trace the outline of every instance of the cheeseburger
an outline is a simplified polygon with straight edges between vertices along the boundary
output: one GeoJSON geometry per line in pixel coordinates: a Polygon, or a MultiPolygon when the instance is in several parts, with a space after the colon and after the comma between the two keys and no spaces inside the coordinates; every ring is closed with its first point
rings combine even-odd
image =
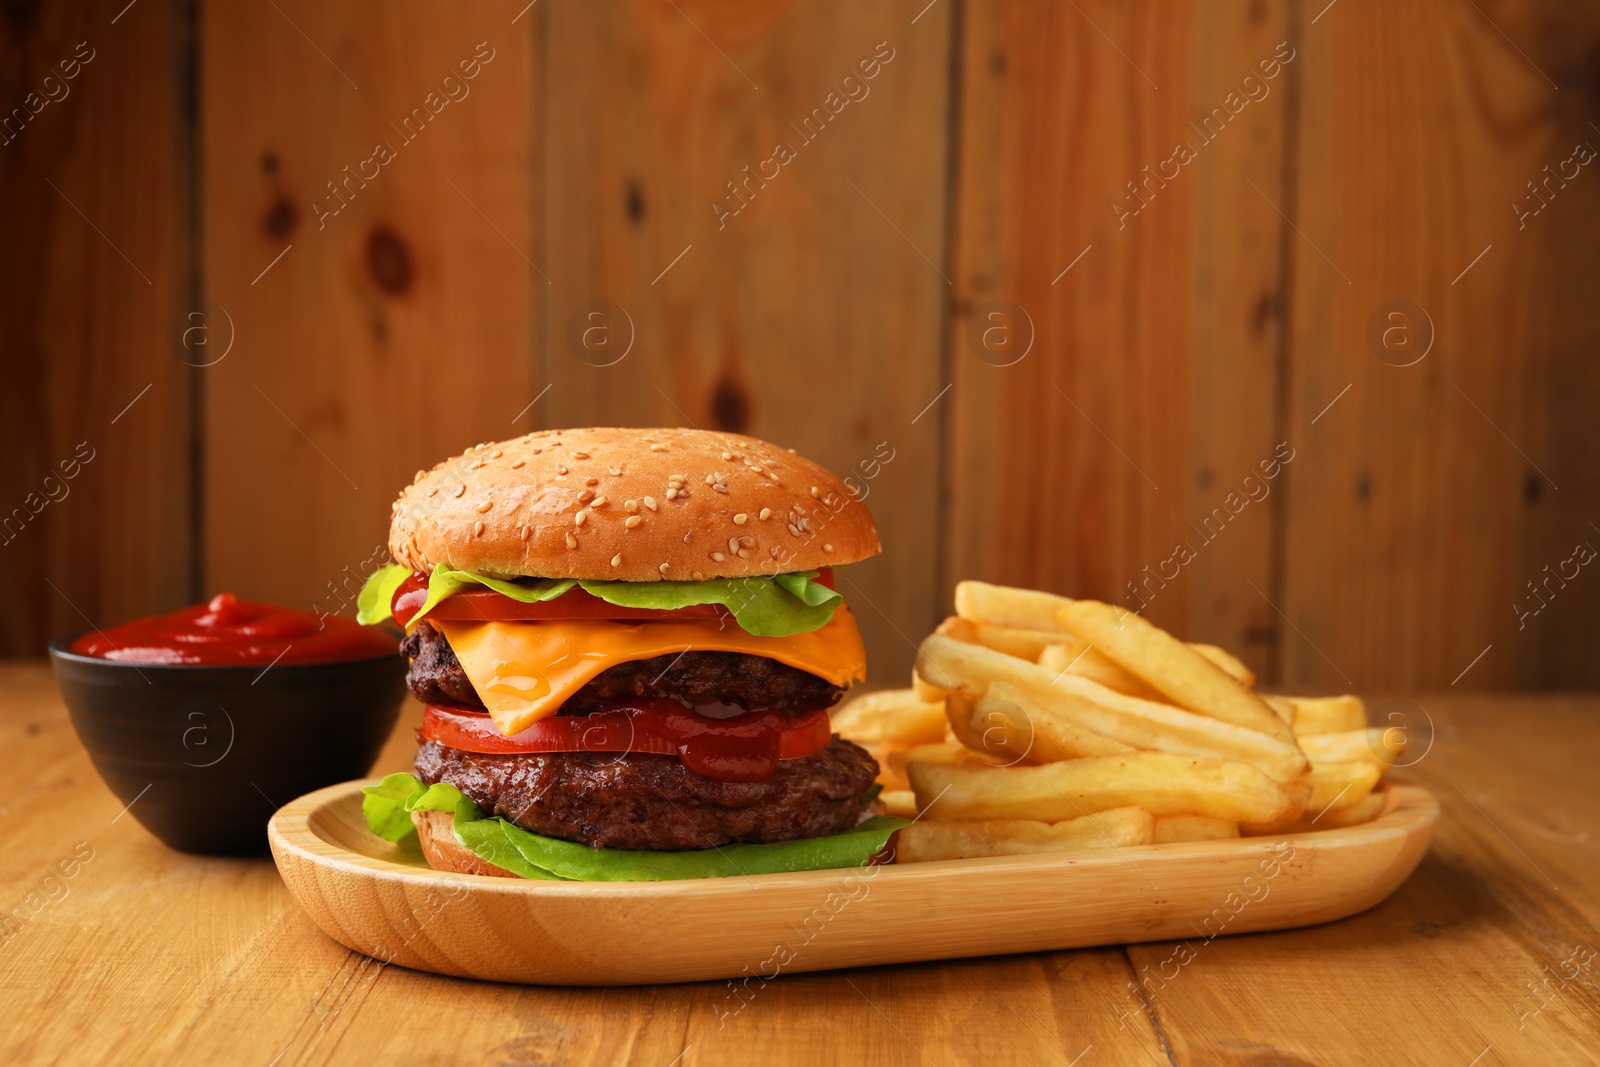
{"type": "Polygon", "coordinates": [[[869,812],[878,766],[865,750],[832,734],[828,710],[865,671],[864,651],[855,620],[834,585],[834,569],[879,553],[879,534],[865,507],[839,478],[791,451],[746,436],[681,429],[590,428],[548,431],[477,447],[418,476],[394,504],[389,543],[394,562],[373,575],[361,593],[361,622],[392,620],[404,627],[409,689],[425,705],[413,775],[393,775],[368,790],[363,808],[374,831],[400,843],[415,835],[430,866],[469,873],[564,879],[676,878],[847,866],[868,862],[901,823],[869,812]]]}

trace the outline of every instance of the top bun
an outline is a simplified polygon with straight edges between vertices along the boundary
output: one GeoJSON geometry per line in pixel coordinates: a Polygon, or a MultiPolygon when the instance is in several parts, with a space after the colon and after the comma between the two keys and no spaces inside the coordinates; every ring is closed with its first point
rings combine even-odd
{"type": "Polygon", "coordinates": [[[417,476],[394,504],[388,548],[396,561],[422,573],[439,564],[499,578],[538,577],[647,581],[763,576],[855,562],[880,552],[878,531],[867,509],[838,477],[793,452],[747,436],[685,429],[587,428],[537,432],[504,442],[480,445],[417,476]]]}

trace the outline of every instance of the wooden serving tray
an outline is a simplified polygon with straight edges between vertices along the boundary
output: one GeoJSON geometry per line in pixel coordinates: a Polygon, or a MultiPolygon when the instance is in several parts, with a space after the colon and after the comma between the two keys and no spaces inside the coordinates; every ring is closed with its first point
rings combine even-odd
{"type": "Polygon", "coordinates": [[[361,788],[372,780],[334,785],[297,799],[277,812],[269,826],[270,847],[286,885],[319,926],[342,945],[387,962],[438,973],[488,980],[555,985],[621,985],[736,978],[759,983],[780,973],[1160,940],[1202,941],[1213,936],[1306,926],[1352,915],[1384,900],[1409,876],[1428,848],[1439,810],[1435,797],[1416,786],[1389,785],[1386,813],[1370,824],[1306,834],[1063,853],[672,882],[562,883],[465,875],[431,870],[416,852],[371,835],[360,812],[361,788]]]}

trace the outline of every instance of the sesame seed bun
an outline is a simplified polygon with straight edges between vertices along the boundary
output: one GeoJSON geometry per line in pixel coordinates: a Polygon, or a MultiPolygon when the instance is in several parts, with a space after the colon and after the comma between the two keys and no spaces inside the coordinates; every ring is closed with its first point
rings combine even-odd
{"type": "Polygon", "coordinates": [[[388,545],[396,562],[426,572],[438,563],[495,577],[543,577],[638,581],[685,580],[768,575],[852,563],[880,552],[878,531],[867,509],[841,479],[791,451],[742,435],[683,429],[591,428],[547,431],[476,447],[419,475],[395,502],[388,545]]]}

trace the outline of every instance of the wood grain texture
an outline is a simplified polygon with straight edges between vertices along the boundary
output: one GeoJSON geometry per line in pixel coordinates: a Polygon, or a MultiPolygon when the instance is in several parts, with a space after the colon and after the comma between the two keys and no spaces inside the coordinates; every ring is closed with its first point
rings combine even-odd
{"type": "MultiPolygon", "coordinates": [[[[1600,859],[1592,840],[1600,799],[1575,785],[1600,756],[1600,700],[1526,696],[1418,698],[1434,728],[1435,747],[1398,777],[1431,788],[1444,808],[1435,845],[1415,875],[1385,905],[1338,923],[1267,935],[899,966],[784,977],[741,999],[726,983],[607,989],[521,987],[461,981],[373,963],[334,944],[294,903],[269,860],[210,859],[168,852],[136,824],[94,775],[43,667],[0,666],[0,742],[16,755],[1,814],[9,829],[0,869],[8,966],[0,974],[0,993],[13,1008],[0,1027],[0,1057],[9,1063],[113,1064],[251,1062],[297,1065],[355,1062],[640,1062],[747,1063],[753,1047],[774,1064],[866,1060],[907,1065],[986,1062],[1123,1063],[1312,1062],[1331,1065],[1368,1063],[1377,1039],[1388,1062],[1463,1064],[1492,1044],[1482,1062],[1584,1062],[1600,1017],[1593,962],[1569,982],[1550,977],[1578,944],[1595,945],[1600,859]],[[1143,1001],[1131,987],[1187,943],[1196,957],[1143,1001]],[[81,840],[95,849],[72,877],[43,882],[81,840]]],[[[373,773],[407,767],[415,745],[406,714],[373,773]]]]}
{"type": "Polygon", "coordinates": [[[361,783],[351,782],[318,790],[283,807],[268,827],[274,858],[290,890],[319,926],[341,944],[387,962],[460,977],[551,985],[634,985],[714,979],[754,982],[753,992],[782,974],[882,964],[1171,939],[1199,927],[1215,933],[1249,933],[1325,922],[1367,909],[1393,892],[1428,850],[1438,805],[1424,790],[1392,788],[1388,812],[1372,823],[1275,840],[1260,838],[1100,849],[1051,856],[1001,857],[760,876],[647,883],[558,883],[433,871],[415,846],[394,846],[372,835],[361,813],[361,783]],[[619,914],[631,916],[627,951],[616,951],[619,914]],[[1248,908],[1232,903],[1246,892],[1261,892],[1248,908]],[[1226,900],[1225,928],[1213,917],[1226,900]]]}
{"type": "Polygon", "coordinates": [[[1592,505],[1600,485],[1600,444],[1591,417],[1600,376],[1591,353],[1600,315],[1586,284],[1600,264],[1600,195],[1590,169],[1535,196],[1526,183],[1544,181],[1581,141],[1596,146],[1592,65],[1600,29],[1561,4],[1523,3],[1466,6],[1441,2],[1390,9],[1343,4],[1304,29],[1304,87],[1292,261],[1294,282],[1288,434],[1306,443],[1289,476],[1283,609],[1302,633],[1285,635],[1283,678],[1292,685],[1448,686],[1485,652],[1459,684],[1481,686],[1595,685],[1600,676],[1600,586],[1570,563],[1567,578],[1542,587],[1581,542],[1600,547],[1592,505]],[[1369,322],[1393,299],[1421,307],[1393,325],[1394,353],[1384,362],[1369,342],[1369,322]],[[1398,348],[1406,330],[1419,351],[1431,319],[1433,348],[1413,366],[1398,348]],[[1539,610],[1520,626],[1516,604],[1539,610]]]}
{"type": "Polygon", "coordinates": [[[189,216],[192,132],[184,104],[191,29],[184,4],[155,0],[113,22],[122,4],[12,4],[0,16],[0,221],[7,261],[0,297],[0,601],[0,651],[40,656],[49,639],[144,612],[175,608],[191,598],[190,370],[179,357],[194,275],[189,216]]]}
{"type": "Polygon", "coordinates": [[[478,442],[511,436],[514,419],[532,397],[531,222],[533,24],[512,3],[447,10],[281,3],[228,8],[205,20],[206,278],[208,296],[237,324],[234,352],[205,373],[207,586],[299,607],[339,608],[352,603],[363,569],[383,562],[390,502],[415,471],[478,442]]]}
{"type": "Polygon", "coordinates": [[[1277,621],[1245,582],[1267,585],[1272,535],[1271,483],[1257,467],[1275,452],[1275,349],[1279,320],[1278,200],[1289,66],[1264,79],[1257,67],[1288,36],[1284,9],[1259,3],[1182,6],[971,4],[964,19],[963,85],[954,278],[958,299],[947,341],[955,386],[950,398],[949,546],[941,587],[963,578],[993,579],[1148,608],[1151,619],[1188,637],[1246,650],[1251,668],[1264,669],[1277,621]],[[1194,155],[1175,162],[1180,143],[1194,155]]]}
{"type": "Polygon", "coordinates": [[[932,583],[938,534],[939,418],[916,418],[939,392],[939,322],[948,287],[943,276],[950,5],[937,5],[911,24],[924,2],[747,5],[639,0],[614,8],[563,4],[537,9],[547,25],[549,63],[541,101],[548,130],[543,209],[550,285],[542,287],[544,361],[552,391],[530,414],[544,425],[659,424],[740,430],[794,449],[860,485],[883,534],[884,556],[841,575],[841,589],[857,607],[875,679],[906,677],[915,652],[910,637],[932,625],[936,595],[932,583]],[[610,347],[580,344],[598,300],[608,302],[610,347]],[[787,163],[768,163],[780,143],[793,155],[787,163]]]}

